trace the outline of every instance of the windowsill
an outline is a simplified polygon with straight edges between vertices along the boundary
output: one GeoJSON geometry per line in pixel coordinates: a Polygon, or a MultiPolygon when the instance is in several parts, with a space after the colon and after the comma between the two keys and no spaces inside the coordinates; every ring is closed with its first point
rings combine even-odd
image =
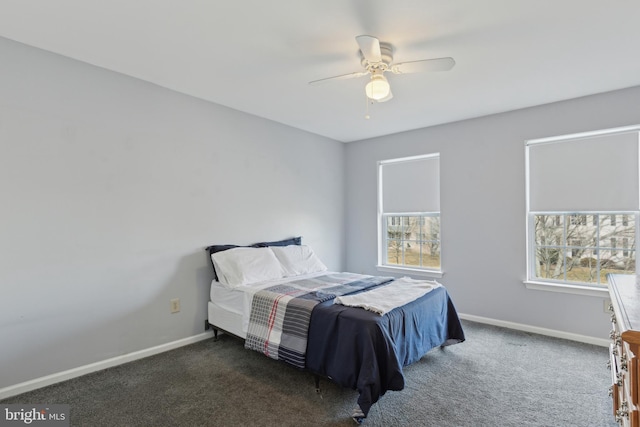
{"type": "Polygon", "coordinates": [[[398,267],[383,265],[377,265],[376,268],[380,271],[392,273],[403,274],[408,274],[416,276],[436,278],[443,278],[444,272],[436,270],[431,270],[419,269],[407,267],[398,267]]]}
{"type": "Polygon", "coordinates": [[[574,285],[554,283],[531,281],[526,280],[523,282],[527,289],[574,294],[598,297],[608,297],[608,289],[605,287],[601,288],[597,288],[589,286],[574,285]]]}

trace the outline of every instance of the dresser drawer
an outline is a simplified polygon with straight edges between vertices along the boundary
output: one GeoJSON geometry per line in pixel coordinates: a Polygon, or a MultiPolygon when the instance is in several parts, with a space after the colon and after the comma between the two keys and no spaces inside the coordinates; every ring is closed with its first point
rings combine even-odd
{"type": "Polygon", "coordinates": [[[621,359],[621,368],[625,376],[625,389],[629,397],[631,403],[638,406],[640,402],[639,400],[638,367],[638,360],[635,354],[631,351],[630,347],[627,343],[623,343],[623,353],[621,359]]]}

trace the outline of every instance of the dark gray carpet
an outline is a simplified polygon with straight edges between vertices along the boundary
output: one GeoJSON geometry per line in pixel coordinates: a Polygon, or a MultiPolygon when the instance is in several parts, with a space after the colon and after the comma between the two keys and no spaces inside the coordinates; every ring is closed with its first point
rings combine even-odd
{"type": "MultiPolygon", "coordinates": [[[[325,380],[321,382],[322,394],[316,394],[312,375],[243,348],[241,340],[224,336],[217,342],[208,340],[158,355],[74,379],[4,400],[0,403],[27,403],[70,404],[72,426],[355,426],[350,416],[357,398],[357,392],[339,387],[325,380]]],[[[363,426],[574,426],[583,427],[614,426],[610,399],[607,394],[610,378],[606,365],[608,352],[606,348],[463,321],[467,341],[444,349],[434,349],[413,365],[405,368],[406,386],[403,391],[386,393],[372,409],[363,426]]]]}

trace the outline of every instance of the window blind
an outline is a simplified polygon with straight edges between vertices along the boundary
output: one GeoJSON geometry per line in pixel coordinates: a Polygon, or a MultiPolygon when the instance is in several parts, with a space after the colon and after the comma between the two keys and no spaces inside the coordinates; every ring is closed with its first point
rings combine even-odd
{"type": "Polygon", "coordinates": [[[430,155],[415,158],[401,159],[380,162],[380,175],[382,191],[382,213],[395,213],[440,212],[439,155],[430,155]]]}
{"type": "Polygon", "coordinates": [[[531,142],[527,144],[529,167],[529,210],[533,212],[558,211],[574,212],[585,211],[635,211],[639,209],[639,135],[637,131],[553,141],[531,142]]]}

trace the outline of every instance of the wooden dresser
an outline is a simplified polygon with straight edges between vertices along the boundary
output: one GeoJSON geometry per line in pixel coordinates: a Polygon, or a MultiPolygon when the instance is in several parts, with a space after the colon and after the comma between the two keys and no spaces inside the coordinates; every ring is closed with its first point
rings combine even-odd
{"type": "Polygon", "coordinates": [[[607,274],[608,286],[611,302],[611,319],[613,327],[610,336],[612,340],[610,347],[610,364],[612,380],[612,385],[609,392],[613,400],[613,411],[616,421],[623,426],[640,427],[640,405],[639,396],[640,368],[638,362],[640,343],[640,279],[635,275],[607,274]]]}

